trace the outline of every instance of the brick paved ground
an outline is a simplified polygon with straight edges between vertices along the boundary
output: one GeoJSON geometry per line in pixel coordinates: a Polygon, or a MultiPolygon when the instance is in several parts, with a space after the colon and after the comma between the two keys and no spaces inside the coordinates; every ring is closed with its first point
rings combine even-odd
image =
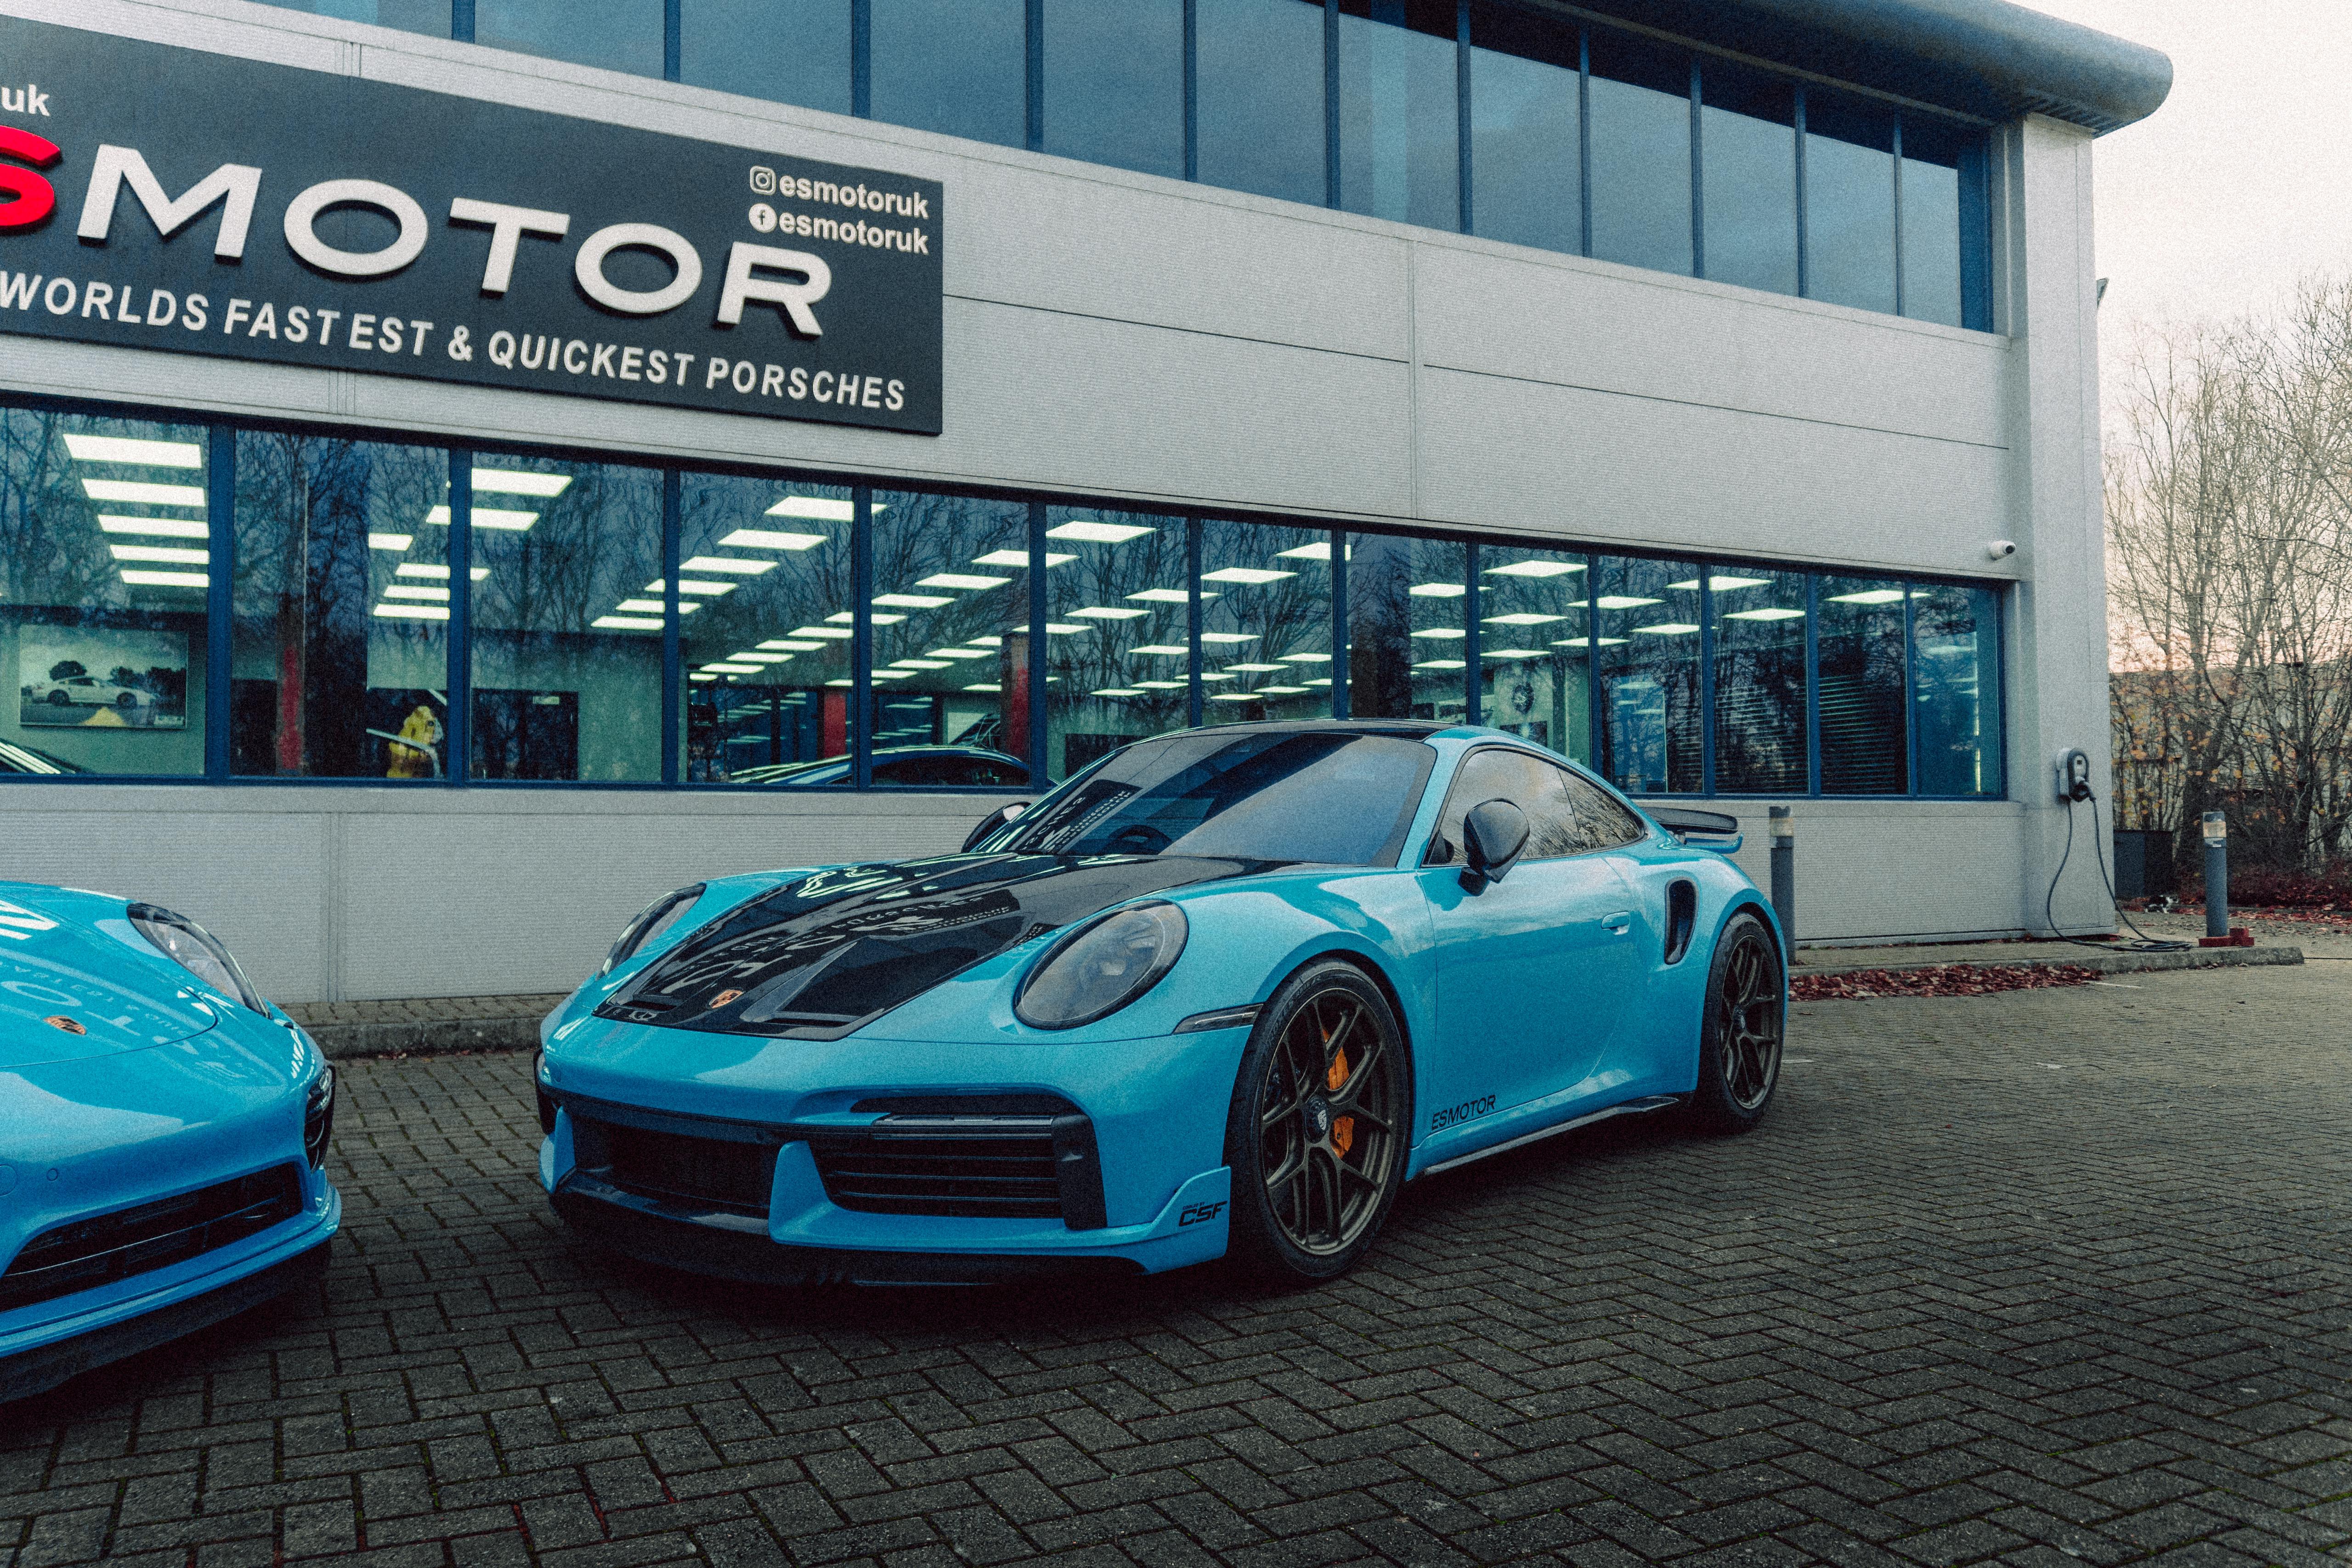
{"type": "Polygon", "coordinates": [[[2352,1538],[2352,1285],[2346,1040],[2352,967],[2139,976],[2122,985],[1969,999],[1822,1003],[1801,1009],[1783,1099],[1766,1131],[1724,1143],[1641,1126],[1527,1151],[1409,1191],[1373,1264],[1340,1285],[1269,1297],[1202,1275],[1085,1294],[761,1293],[630,1268],[581,1249],[552,1227],[532,1177],[525,1059],[510,1055],[351,1063],[338,1157],[351,1222],[328,1288],[0,1414],[0,1568],[113,1556],[171,1564],[265,1563],[318,1554],[351,1563],[625,1564],[666,1560],[1312,1563],[1336,1561],[1766,1563],[2342,1563],[2352,1538]]]}

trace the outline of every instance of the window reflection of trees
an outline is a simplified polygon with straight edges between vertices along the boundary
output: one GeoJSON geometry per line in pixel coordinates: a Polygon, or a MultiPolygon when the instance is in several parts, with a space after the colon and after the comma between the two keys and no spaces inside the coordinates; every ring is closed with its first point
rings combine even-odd
{"type": "Polygon", "coordinates": [[[1211,723],[1328,716],[1331,710],[1330,535],[1329,531],[1212,519],[1202,522],[1202,569],[1203,616],[1204,721],[1211,723]],[[1220,573],[1237,569],[1246,572],[1278,571],[1288,574],[1260,584],[1220,579],[1220,573]],[[1241,664],[1282,665],[1276,670],[1236,670],[1241,664]]]}
{"type": "Polygon", "coordinates": [[[1027,559],[1029,510],[1028,503],[913,492],[877,492],[872,533],[875,593],[947,600],[936,605],[877,604],[873,609],[874,733],[877,747],[948,741],[1027,756],[1027,634],[1016,631],[1028,621],[1027,559]],[[1003,582],[980,589],[923,584],[923,579],[942,575],[1003,578],[1003,582]],[[989,657],[974,658],[934,656],[942,647],[985,651],[989,657]],[[899,661],[942,664],[944,668],[922,670],[899,661]],[[904,674],[883,674],[895,666],[904,674]]]}
{"type": "Polygon", "coordinates": [[[1125,539],[1091,541],[1048,536],[1048,552],[1075,558],[1048,567],[1048,625],[1080,628],[1048,635],[1049,774],[1066,778],[1119,743],[1185,727],[1189,714],[1187,566],[1187,523],[1181,517],[1096,509],[1048,508],[1048,530],[1077,519],[1145,530],[1125,539]],[[1091,610],[1142,612],[1125,616],[1085,614],[1091,610]],[[1175,649],[1178,653],[1137,653],[1139,648],[1175,649]]]}

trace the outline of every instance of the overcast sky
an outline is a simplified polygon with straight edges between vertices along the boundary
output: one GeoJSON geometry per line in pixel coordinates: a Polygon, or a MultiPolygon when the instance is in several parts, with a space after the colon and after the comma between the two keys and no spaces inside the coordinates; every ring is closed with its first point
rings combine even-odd
{"type": "Polygon", "coordinates": [[[2024,0],[2031,7],[2162,49],[2175,64],[2175,83],[2169,100],[2151,119],[2096,142],[2097,270],[2112,280],[2104,312],[2110,350],[2132,320],[2228,315],[2273,300],[2309,270],[2352,269],[2352,4],[2345,0],[2024,0]]]}

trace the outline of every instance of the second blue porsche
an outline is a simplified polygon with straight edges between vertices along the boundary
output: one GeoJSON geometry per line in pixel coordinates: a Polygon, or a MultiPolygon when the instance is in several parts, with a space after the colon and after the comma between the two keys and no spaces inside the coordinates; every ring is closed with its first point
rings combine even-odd
{"type": "Polygon", "coordinates": [[[1153,1272],[1231,1254],[1265,1274],[1310,1281],[1338,1274],[1369,1249],[1403,1182],[1606,1117],[1680,1109],[1715,1130],[1743,1131],[1763,1116],[1777,1083],[1786,1010],[1781,938],[1765,899],[1719,849],[1737,846],[1732,818],[1639,810],[1589,773],[1511,736],[1423,723],[1341,721],[1228,726],[1141,740],[1110,754],[1026,809],[995,813],[960,854],[907,862],[802,868],[709,882],[660,899],[628,926],[601,969],[546,1021],[539,1071],[542,1183],[572,1225],[634,1256],[735,1278],[787,1281],[984,1281],[1049,1268],[1153,1272]]]}

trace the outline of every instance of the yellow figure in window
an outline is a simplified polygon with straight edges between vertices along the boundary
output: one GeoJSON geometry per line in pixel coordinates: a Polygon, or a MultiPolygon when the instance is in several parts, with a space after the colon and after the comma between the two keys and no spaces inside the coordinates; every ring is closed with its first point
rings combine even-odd
{"type": "Polygon", "coordinates": [[[392,779],[419,779],[437,776],[436,758],[439,743],[443,737],[443,727],[428,706],[420,703],[404,721],[399,732],[402,739],[421,742],[421,747],[393,743],[390,747],[391,757],[386,777],[392,779]]]}

